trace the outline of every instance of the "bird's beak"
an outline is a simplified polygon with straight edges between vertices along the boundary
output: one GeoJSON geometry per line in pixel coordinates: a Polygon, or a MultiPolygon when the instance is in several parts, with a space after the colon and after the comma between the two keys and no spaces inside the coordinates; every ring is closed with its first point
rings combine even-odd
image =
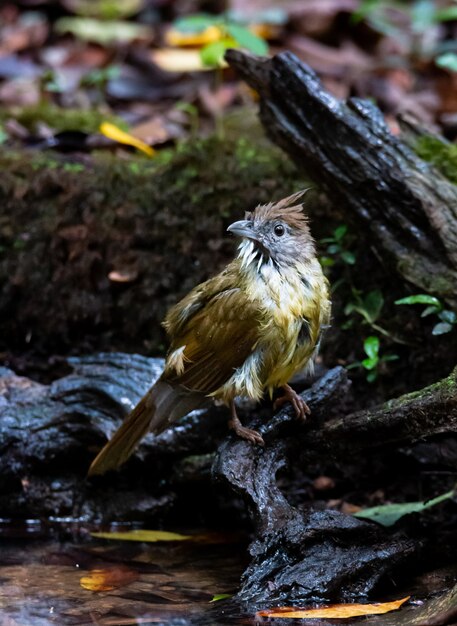
{"type": "Polygon", "coordinates": [[[253,228],[251,221],[247,220],[241,220],[233,223],[227,228],[227,231],[239,236],[254,240],[259,240],[253,228]]]}

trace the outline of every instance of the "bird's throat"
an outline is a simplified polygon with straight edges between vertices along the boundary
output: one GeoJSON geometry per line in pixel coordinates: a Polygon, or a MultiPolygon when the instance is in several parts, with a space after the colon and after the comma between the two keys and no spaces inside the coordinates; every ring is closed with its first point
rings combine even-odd
{"type": "Polygon", "coordinates": [[[269,263],[273,266],[275,263],[268,250],[257,241],[255,241],[248,239],[244,239],[239,246],[239,252],[238,256],[241,261],[241,267],[243,270],[250,271],[254,270],[260,272],[263,265],[269,263]]]}

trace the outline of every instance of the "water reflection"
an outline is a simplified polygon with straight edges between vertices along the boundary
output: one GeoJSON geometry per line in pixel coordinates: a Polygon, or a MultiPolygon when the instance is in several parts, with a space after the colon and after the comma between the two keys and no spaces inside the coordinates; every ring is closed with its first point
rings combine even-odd
{"type": "MultiPolygon", "coordinates": [[[[88,529],[68,519],[63,526],[66,536],[73,533],[73,539],[62,541],[55,524],[44,524],[31,519],[16,525],[11,520],[0,520],[0,588],[1,624],[11,626],[85,625],[122,626],[130,624],[161,624],[185,626],[189,624],[215,624],[225,622],[223,600],[211,604],[214,595],[235,593],[245,564],[246,543],[233,544],[233,536],[228,543],[220,536],[221,543],[185,542],[144,543],[97,540],[91,537],[88,529]],[[56,536],[53,540],[45,539],[51,528],[56,536]]],[[[126,530],[126,526],[122,525],[110,530],[126,530]]]]}

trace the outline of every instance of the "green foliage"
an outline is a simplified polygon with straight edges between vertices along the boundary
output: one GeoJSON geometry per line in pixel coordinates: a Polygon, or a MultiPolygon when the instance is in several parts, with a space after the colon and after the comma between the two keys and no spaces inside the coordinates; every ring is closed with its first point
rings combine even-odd
{"type": "Polygon", "coordinates": [[[436,65],[442,68],[455,72],[457,72],[457,54],[454,52],[445,52],[437,57],[435,60],[436,65]]]}
{"type": "Polygon", "coordinates": [[[398,359],[398,355],[390,354],[380,355],[380,341],[378,337],[374,336],[369,336],[364,341],[363,347],[366,355],[366,358],[361,361],[358,361],[348,366],[348,369],[359,368],[363,368],[366,372],[366,381],[372,383],[378,378],[380,366],[384,363],[398,359]]]}
{"type": "Polygon", "coordinates": [[[319,259],[323,267],[331,267],[336,264],[339,263],[350,265],[354,265],[356,261],[356,256],[349,248],[354,238],[348,234],[348,226],[343,224],[335,229],[331,237],[321,239],[319,243],[327,245],[326,250],[326,254],[319,259]]]}
{"type": "Polygon", "coordinates": [[[37,105],[24,107],[16,107],[6,110],[0,110],[0,122],[4,121],[13,116],[21,124],[34,133],[37,124],[42,122],[56,131],[77,130],[88,133],[98,132],[101,123],[105,121],[110,122],[127,131],[128,127],[124,121],[117,116],[104,113],[94,109],[67,109],[44,102],[37,105]]]}
{"type": "Polygon", "coordinates": [[[233,594],[230,594],[224,593],[222,594],[218,594],[214,595],[212,599],[210,601],[211,603],[220,601],[226,599],[231,598],[233,594]]]}
{"type": "Polygon", "coordinates": [[[414,147],[415,152],[424,160],[431,163],[449,180],[457,185],[457,145],[438,138],[433,136],[423,136],[418,139],[414,147]]]}
{"type": "Polygon", "coordinates": [[[354,514],[354,516],[363,519],[369,519],[387,527],[394,525],[398,520],[407,515],[414,513],[419,513],[444,501],[450,499],[455,495],[455,491],[452,490],[426,502],[421,501],[398,504],[387,504],[365,509],[354,514]]]}
{"type": "Polygon", "coordinates": [[[424,304],[431,305],[434,307],[439,307],[440,303],[439,299],[433,296],[426,294],[417,294],[415,295],[409,296],[395,301],[395,304],[399,305],[402,304],[409,304],[407,305],[416,304],[424,304]]]}
{"type": "Polygon", "coordinates": [[[417,294],[394,301],[396,305],[405,305],[424,304],[429,305],[421,312],[421,317],[426,317],[430,315],[436,315],[440,321],[436,323],[432,330],[432,335],[439,335],[451,332],[457,325],[457,316],[455,312],[451,310],[445,309],[443,303],[436,297],[425,294],[417,294]]]}
{"type": "Polygon", "coordinates": [[[247,28],[239,24],[231,22],[226,22],[225,28],[230,36],[235,40],[240,47],[250,51],[258,55],[264,55],[268,54],[268,45],[264,40],[253,33],[247,28]]]}
{"type": "Polygon", "coordinates": [[[233,39],[225,38],[218,41],[212,42],[204,46],[200,51],[200,56],[204,65],[211,67],[219,67],[223,66],[225,52],[230,48],[237,47],[237,42],[233,39]]]}
{"type": "Polygon", "coordinates": [[[344,310],[345,314],[349,315],[353,312],[359,313],[369,325],[373,325],[378,319],[384,304],[384,298],[381,291],[377,289],[364,294],[357,290],[353,289],[353,298],[355,299],[347,304],[344,310]]]}
{"type": "Polygon", "coordinates": [[[203,13],[199,13],[177,19],[174,25],[177,30],[186,33],[197,33],[202,31],[211,26],[215,26],[219,28],[222,35],[219,41],[211,42],[201,48],[200,53],[202,61],[205,65],[212,67],[221,67],[226,49],[239,47],[258,55],[264,55],[268,54],[268,45],[265,40],[251,32],[246,26],[238,22],[226,15],[215,15],[203,13]]]}

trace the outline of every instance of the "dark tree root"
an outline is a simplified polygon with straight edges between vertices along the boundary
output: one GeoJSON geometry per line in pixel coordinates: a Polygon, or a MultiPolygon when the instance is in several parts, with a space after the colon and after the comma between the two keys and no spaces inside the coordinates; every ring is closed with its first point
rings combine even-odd
{"type": "MultiPolygon", "coordinates": [[[[220,448],[213,468],[215,477],[226,481],[248,502],[256,523],[256,538],[249,548],[253,559],[244,574],[237,600],[249,602],[295,602],[319,599],[347,599],[367,595],[386,574],[392,574],[396,566],[414,554],[419,545],[413,541],[385,532],[377,526],[334,511],[309,509],[303,513],[289,504],[276,483],[276,474],[284,466],[313,448],[316,423],[308,433],[303,424],[297,424],[292,407],[287,407],[260,429],[267,444],[263,450],[242,441],[227,440],[220,448]]],[[[319,421],[325,415],[330,416],[335,408],[343,409],[349,386],[345,370],[336,368],[330,371],[302,396],[311,409],[314,420],[319,421]]]]}

